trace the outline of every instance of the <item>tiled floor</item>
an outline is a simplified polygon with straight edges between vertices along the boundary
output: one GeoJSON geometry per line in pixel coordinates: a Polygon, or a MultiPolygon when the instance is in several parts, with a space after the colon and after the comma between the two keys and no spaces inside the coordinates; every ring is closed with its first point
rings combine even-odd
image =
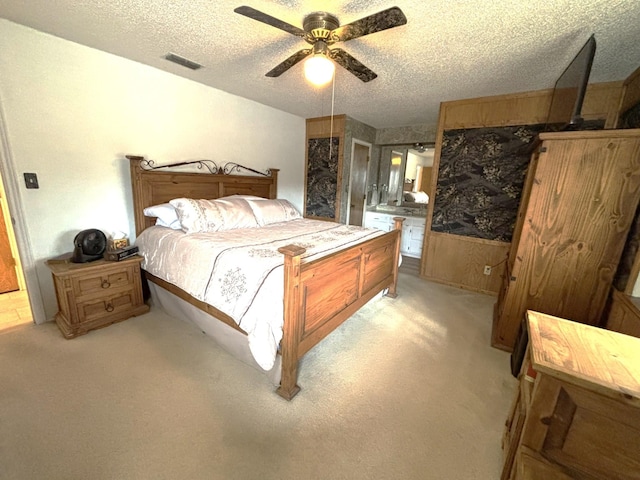
{"type": "Polygon", "coordinates": [[[0,295],[0,331],[21,324],[28,323],[33,321],[32,315],[26,291],[17,291],[1,294],[0,295]]]}

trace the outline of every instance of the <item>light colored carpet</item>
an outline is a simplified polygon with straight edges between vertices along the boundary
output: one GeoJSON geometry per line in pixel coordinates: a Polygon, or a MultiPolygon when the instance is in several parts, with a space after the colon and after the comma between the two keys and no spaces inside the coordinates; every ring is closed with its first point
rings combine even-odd
{"type": "Polygon", "coordinates": [[[278,396],[266,376],[228,355],[194,326],[169,317],[156,307],[149,313],[71,340],[64,340],[54,324],[20,326],[0,334],[0,479],[114,480],[143,479],[498,479],[502,464],[501,433],[517,383],[509,372],[509,355],[489,347],[493,297],[468,292],[401,274],[398,299],[383,298],[361,310],[304,357],[300,371],[301,393],[289,403],[278,396]]]}

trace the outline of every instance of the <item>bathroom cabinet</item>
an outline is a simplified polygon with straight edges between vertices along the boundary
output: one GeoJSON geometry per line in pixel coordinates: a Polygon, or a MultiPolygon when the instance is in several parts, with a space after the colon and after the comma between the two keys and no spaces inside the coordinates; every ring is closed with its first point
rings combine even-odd
{"type": "Polygon", "coordinates": [[[384,213],[373,211],[367,211],[365,214],[365,227],[372,228],[377,228],[384,231],[391,231],[394,227],[393,217],[404,217],[405,221],[403,222],[401,242],[401,254],[415,258],[421,258],[424,237],[425,221],[425,217],[405,216],[400,214],[384,213]]]}

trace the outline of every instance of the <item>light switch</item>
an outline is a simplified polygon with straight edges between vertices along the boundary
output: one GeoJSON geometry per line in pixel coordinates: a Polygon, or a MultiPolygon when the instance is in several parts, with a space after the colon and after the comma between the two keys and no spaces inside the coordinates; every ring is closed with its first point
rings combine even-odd
{"type": "Polygon", "coordinates": [[[28,189],[37,189],[39,188],[38,181],[36,173],[24,173],[24,177],[27,190],[28,189]]]}

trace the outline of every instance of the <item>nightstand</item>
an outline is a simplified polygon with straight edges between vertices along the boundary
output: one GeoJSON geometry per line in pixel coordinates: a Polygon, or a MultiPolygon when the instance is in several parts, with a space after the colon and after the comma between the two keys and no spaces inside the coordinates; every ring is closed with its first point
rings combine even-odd
{"type": "Polygon", "coordinates": [[[150,307],[144,303],[142,292],[140,263],[144,259],[138,255],[116,262],[101,260],[85,263],[60,262],[51,260],[46,262],[52,273],[59,310],[55,317],[56,322],[64,337],[68,339],[84,334],[91,330],[103,327],[148,312],[150,307]]]}

